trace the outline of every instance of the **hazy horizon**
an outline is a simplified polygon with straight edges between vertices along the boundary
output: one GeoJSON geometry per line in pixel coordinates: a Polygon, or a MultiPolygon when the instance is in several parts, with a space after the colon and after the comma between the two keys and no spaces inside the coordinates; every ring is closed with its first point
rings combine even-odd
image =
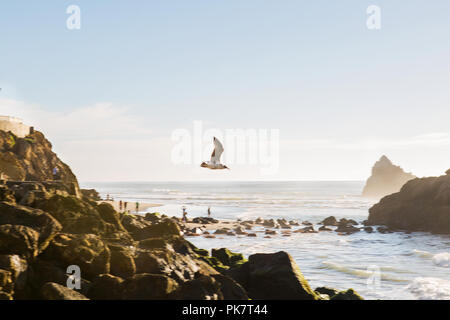
{"type": "MultiPolygon", "coordinates": [[[[166,183],[181,183],[185,182],[194,183],[210,183],[210,180],[129,180],[121,181],[105,180],[103,181],[79,181],[80,184],[85,184],[108,183],[159,183],[157,182],[166,183]]],[[[322,183],[331,182],[355,182],[362,183],[366,180],[215,180],[214,182],[222,183],[235,182],[235,183],[242,182],[324,182],[322,183]]]]}
{"type": "MultiPolygon", "coordinates": [[[[450,167],[450,130],[447,122],[450,117],[450,66],[448,59],[450,52],[448,17],[450,1],[438,0],[431,4],[420,1],[367,1],[347,0],[334,3],[322,0],[312,2],[289,0],[282,3],[260,0],[213,2],[204,0],[160,2],[111,3],[77,1],[81,11],[81,29],[72,31],[66,27],[68,0],[57,3],[31,3],[20,0],[0,4],[0,34],[2,38],[2,59],[0,63],[0,114],[17,116],[44,133],[52,143],[55,151],[72,169],[80,181],[344,181],[364,181],[370,176],[373,165],[384,153],[397,165],[419,177],[443,175],[450,167]],[[202,169],[196,158],[191,164],[177,165],[170,158],[175,143],[171,137],[178,128],[193,132],[193,122],[202,121],[205,130],[248,129],[279,129],[279,169],[272,175],[261,174],[261,165],[229,164],[232,170],[224,172],[202,169]],[[368,7],[374,3],[381,8],[381,30],[369,30],[366,25],[368,7]]],[[[211,136],[201,136],[205,155],[212,152],[211,136]]],[[[231,148],[224,142],[226,157],[231,148]]]]}

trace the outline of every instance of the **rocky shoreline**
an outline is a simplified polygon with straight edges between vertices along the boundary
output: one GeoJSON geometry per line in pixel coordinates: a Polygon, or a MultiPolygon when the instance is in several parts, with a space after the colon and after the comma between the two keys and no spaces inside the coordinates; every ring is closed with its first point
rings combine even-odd
{"type": "Polygon", "coordinates": [[[97,300],[136,299],[240,299],[306,299],[310,300],[333,299],[362,299],[353,291],[338,292],[332,289],[312,290],[289,254],[285,252],[270,254],[254,254],[246,261],[243,256],[223,248],[209,252],[196,247],[184,238],[181,221],[161,215],[149,213],[144,216],[119,213],[108,203],[98,204],[94,198],[71,194],[71,190],[62,183],[17,182],[0,185],[0,298],[5,299],[72,299],[76,300],[91,299],[97,300]],[[80,288],[69,289],[67,285],[70,280],[67,268],[71,266],[79,267],[81,273],[80,288]]]}
{"type": "Polygon", "coordinates": [[[215,238],[223,236],[256,237],[272,238],[278,236],[289,237],[296,233],[311,233],[334,232],[341,236],[353,234],[362,231],[369,233],[376,232],[387,233],[392,231],[388,228],[381,226],[373,227],[368,225],[368,220],[358,222],[352,219],[342,218],[338,220],[333,215],[320,222],[314,223],[307,221],[303,221],[280,219],[268,219],[258,218],[254,220],[220,220],[204,217],[199,217],[183,222],[180,218],[173,217],[180,225],[181,229],[186,237],[195,237],[202,236],[206,238],[215,238]]]}

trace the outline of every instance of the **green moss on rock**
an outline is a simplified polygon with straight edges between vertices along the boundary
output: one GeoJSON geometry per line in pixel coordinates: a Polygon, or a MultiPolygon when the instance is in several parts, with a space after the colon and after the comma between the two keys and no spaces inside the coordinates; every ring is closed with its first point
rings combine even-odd
{"type": "Polygon", "coordinates": [[[241,265],[246,262],[248,261],[244,259],[243,255],[239,253],[235,253],[226,248],[222,248],[220,249],[212,249],[212,253],[211,255],[216,258],[224,265],[233,268],[237,267],[241,265]]]}
{"type": "Polygon", "coordinates": [[[330,300],[364,300],[357,292],[350,288],[351,289],[345,290],[347,291],[342,291],[337,294],[333,296],[332,296],[330,300]]]}

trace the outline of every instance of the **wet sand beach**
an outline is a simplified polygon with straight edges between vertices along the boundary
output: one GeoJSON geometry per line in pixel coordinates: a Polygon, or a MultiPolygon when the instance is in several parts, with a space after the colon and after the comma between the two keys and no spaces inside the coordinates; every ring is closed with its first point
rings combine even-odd
{"type": "MultiPolygon", "coordinates": [[[[159,207],[162,205],[158,204],[144,203],[139,203],[139,212],[145,212],[150,208],[159,207]]],[[[102,200],[104,201],[98,201],[98,203],[107,203],[112,205],[116,211],[120,212],[120,211],[124,211],[123,208],[120,210],[120,201],[102,200]]],[[[136,213],[136,203],[134,202],[128,202],[127,210],[128,210],[132,213],[136,213]]]]}

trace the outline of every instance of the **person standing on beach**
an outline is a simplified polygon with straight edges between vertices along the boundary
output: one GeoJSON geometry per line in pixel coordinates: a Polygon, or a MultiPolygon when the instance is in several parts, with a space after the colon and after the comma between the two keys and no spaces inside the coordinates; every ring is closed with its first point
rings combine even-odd
{"type": "Polygon", "coordinates": [[[120,212],[122,212],[123,203],[122,200],[120,200],[119,205],[120,212]]]}
{"type": "Polygon", "coordinates": [[[183,212],[183,216],[182,221],[185,221],[183,222],[187,223],[187,215],[186,208],[184,207],[182,208],[183,212]]]}
{"type": "Polygon", "coordinates": [[[124,210],[126,213],[127,210],[128,202],[124,202],[124,210]]]}
{"type": "Polygon", "coordinates": [[[211,217],[211,209],[209,206],[207,211],[208,213],[208,217],[211,217]]]}
{"type": "Polygon", "coordinates": [[[60,176],[59,178],[59,169],[56,167],[54,167],[52,172],[53,176],[54,181],[55,180],[59,180],[60,176]]]}
{"type": "Polygon", "coordinates": [[[136,213],[140,212],[139,211],[139,206],[140,206],[139,202],[136,202],[136,213]]]}

